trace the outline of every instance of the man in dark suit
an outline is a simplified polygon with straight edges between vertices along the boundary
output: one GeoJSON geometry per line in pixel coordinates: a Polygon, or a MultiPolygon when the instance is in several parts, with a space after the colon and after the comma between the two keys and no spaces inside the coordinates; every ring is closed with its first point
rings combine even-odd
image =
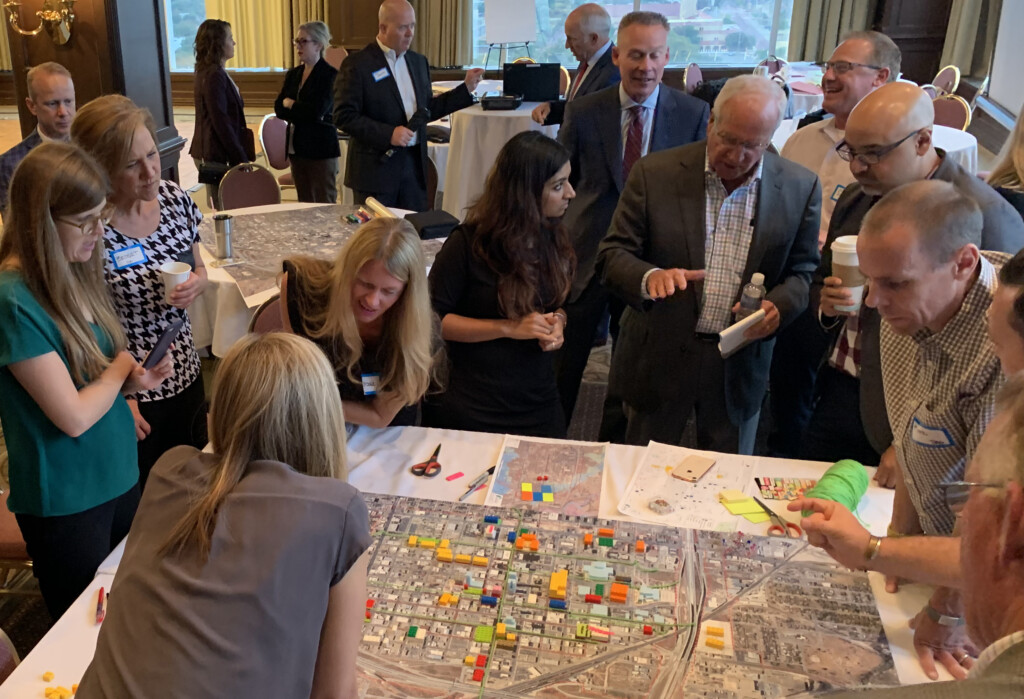
{"type": "Polygon", "coordinates": [[[819,262],[817,239],[821,196],[816,175],[765,150],[785,111],[785,96],[776,84],[765,77],[746,75],[730,79],[718,97],[708,123],[708,140],[649,155],[633,166],[607,235],[599,247],[596,269],[606,287],[629,302],[621,321],[620,341],[611,366],[610,389],[622,396],[627,420],[626,442],[641,445],[653,440],[679,445],[691,411],[696,410],[697,444],[704,449],[748,454],[752,451],[761,404],[765,394],[775,332],[802,311],[807,303],[810,279],[819,262]],[[761,304],[766,316],[745,332],[750,343],[724,360],[718,348],[719,333],[731,324],[742,288],[755,272],[763,273],[768,296],[761,304]]]}
{"type": "Polygon", "coordinates": [[[428,209],[426,186],[427,156],[426,124],[473,103],[472,91],[478,86],[483,69],[469,69],[464,85],[436,97],[432,96],[429,68],[425,56],[409,50],[415,29],[415,11],[406,0],[384,0],[379,9],[379,32],[375,41],[344,59],[335,84],[334,124],[351,136],[345,174],[345,185],[353,190],[357,203],[373,196],[385,205],[420,211],[428,209]]]}
{"type": "Polygon", "coordinates": [[[76,111],[75,91],[70,72],[63,66],[54,62],[46,62],[29,69],[26,78],[28,96],[25,100],[28,109],[37,119],[37,127],[23,140],[0,156],[0,214],[6,209],[9,184],[16,167],[30,150],[45,140],[58,141],[68,141],[70,137],[70,125],[76,111]]]}
{"type": "MultiPolygon", "coordinates": [[[[571,182],[577,194],[563,219],[572,237],[578,265],[566,310],[567,316],[564,345],[558,356],[558,387],[567,423],[570,422],[596,330],[609,306],[609,295],[593,272],[598,246],[607,231],[631,166],[639,156],[705,139],[709,109],[706,103],[660,83],[669,57],[667,20],[659,13],[637,12],[624,15],[618,30],[617,45],[612,48],[615,64],[622,69],[622,83],[575,100],[569,104],[558,139],[571,152],[571,182]],[[642,108],[638,147],[630,153],[631,161],[625,162],[634,105],[642,108]]],[[[616,297],[611,304],[614,338],[624,303],[616,297]]],[[[602,439],[622,438],[611,432],[614,418],[605,421],[602,439]]],[[[621,400],[609,408],[621,412],[621,400]]]]}
{"type": "Polygon", "coordinates": [[[566,104],[573,100],[614,85],[619,81],[620,73],[618,67],[612,62],[612,51],[614,47],[610,40],[611,19],[605,8],[595,3],[587,3],[576,8],[567,16],[565,23],[566,46],[579,61],[575,77],[569,85],[565,101],[559,100],[539,104],[532,112],[532,118],[539,124],[562,124],[566,104]]]}

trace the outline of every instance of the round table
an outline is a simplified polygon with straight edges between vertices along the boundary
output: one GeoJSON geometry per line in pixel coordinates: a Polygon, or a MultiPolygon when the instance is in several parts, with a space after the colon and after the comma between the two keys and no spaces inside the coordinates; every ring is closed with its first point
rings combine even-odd
{"type": "Polygon", "coordinates": [[[451,114],[451,138],[446,181],[443,200],[443,209],[461,220],[466,210],[483,192],[485,179],[502,147],[516,134],[530,130],[538,130],[553,138],[559,129],[556,125],[542,126],[533,121],[531,113],[537,103],[523,103],[517,110],[484,111],[478,104],[451,114]]]}

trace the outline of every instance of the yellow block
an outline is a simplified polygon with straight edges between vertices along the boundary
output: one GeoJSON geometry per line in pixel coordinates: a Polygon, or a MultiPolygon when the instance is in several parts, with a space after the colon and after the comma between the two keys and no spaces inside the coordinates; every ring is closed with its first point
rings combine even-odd
{"type": "Polygon", "coordinates": [[[499,637],[502,637],[506,635],[506,625],[500,622],[496,624],[496,632],[499,637]]]}
{"type": "Polygon", "coordinates": [[[472,556],[472,565],[477,566],[488,566],[488,558],[480,556],[472,556]]]}
{"type": "Polygon", "coordinates": [[[515,641],[516,637],[516,634],[512,633],[508,633],[505,638],[510,641],[515,641]]]}
{"type": "Polygon", "coordinates": [[[409,537],[408,542],[408,546],[413,547],[417,546],[418,537],[414,535],[409,537]]]}
{"type": "Polygon", "coordinates": [[[466,564],[470,564],[472,561],[472,557],[467,554],[457,554],[455,557],[455,561],[459,563],[466,564]]]}
{"type": "Polygon", "coordinates": [[[450,548],[450,540],[448,539],[442,539],[440,542],[439,547],[442,548],[450,548]]]}
{"type": "Polygon", "coordinates": [[[437,560],[443,562],[452,562],[453,558],[452,550],[446,548],[442,548],[437,550],[437,560]]]}
{"type": "Polygon", "coordinates": [[[724,641],[720,639],[714,638],[706,638],[706,645],[709,647],[721,650],[724,649],[725,645],[724,641]]]}
{"type": "Polygon", "coordinates": [[[441,606],[448,606],[451,600],[451,594],[445,593],[440,596],[438,603],[441,606]]]}
{"type": "Polygon", "coordinates": [[[419,546],[426,549],[434,549],[436,546],[436,541],[431,540],[422,540],[419,542],[419,546]]]}
{"type": "Polygon", "coordinates": [[[47,671],[43,673],[42,677],[43,681],[48,682],[52,681],[53,680],[55,675],[52,671],[47,671]]]}
{"type": "Polygon", "coordinates": [[[468,666],[474,666],[476,659],[476,655],[467,655],[464,660],[464,664],[468,666]]]}
{"type": "Polygon", "coordinates": [[[707,634],[710,636],[720,637],[724,637],[724,629],[720,627],[712,626],[707,626],[707,634]]]}
{"type": "Polygon", "coordinates": [[[554,599],[564,600],[567,586],[568,571],[564,569],[552,573],[549,586],[549,596],[554,599]]]}

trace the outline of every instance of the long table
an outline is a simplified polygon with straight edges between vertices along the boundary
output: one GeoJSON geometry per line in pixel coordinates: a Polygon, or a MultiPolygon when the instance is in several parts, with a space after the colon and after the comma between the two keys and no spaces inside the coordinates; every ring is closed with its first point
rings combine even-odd
{"type": "MultiPolygon", "coordinates": [[[[411,427],[374,430],[360,426],[348,441],[349,481],[362,491],[452,501],[464,493],[471,479],[498,461],[504,435],[411,427]],[[431,480],[410,475],[409,466],[428,457],[439,443],[442,447],[439,459],[443,466],[442,476],[431,480]],[[466,476],[449,482],[445,476],[461,471],[466,476]]],[[[95,580],[0,688],[0,699],[41,696],[45,687],[60,684],[68,687],[79,681],[94,653],[99,627],[94,621],[96,600],[100,586],[109,590],[123,552],[124,542],[100,565],[95,580]],[[52,683],[44,683],[41,675],[49,670],[56,674],[52,683]]],[[[925,585],[904,585],[896,595],[885,592],[882,576],[869,575],[900,681],[905,684],[928,682],[918,664],[907,622],[919,611],[932,591],[925,585]]],[[[607,445],[599,517],[625,520],[616,508],[645,452],[640,446],[607,445]]],[[[893,493],[872,484],[856,513],[874,534],[884,535],[891,513],[893,493]]],[[[754,476],[820,477],[829,464],[759,457],[755,463],[754,476]]],[[[798,515],[785,510],[785,502],[767,501],[785,519],[798,522],[798,515]]],[[[752,525],[741,519],[740,531],[764,535],[768,525],[752,525]]],[[[486,489],[476,490],[467,502],[483,505],[486,489]]]]}

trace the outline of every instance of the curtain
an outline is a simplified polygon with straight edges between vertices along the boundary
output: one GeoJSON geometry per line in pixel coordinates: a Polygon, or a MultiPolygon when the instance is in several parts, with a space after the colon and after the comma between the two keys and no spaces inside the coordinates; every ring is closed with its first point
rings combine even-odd
{"type": "Polygon", "coordinates": [[[788,61],[822,61],[827,59],[838,44],[842,36],[851,31],[869,30],[877,0],[794,0],[788,54],[788,61]]]}
{"type": "Polygon", "coordinates": [[[227,69],[254,68],[285,68],[294,65],[295,57],[292,45],[292,3],[279,0],[205,0],[206,18],[223,20],[231,23],[233,36],[236,42],[235,57],[227,62],[227,69]]]}
{"type": "Polygon", "coordinates": [[[970,76],[983,77],[988,75],[995,42],[995,37],[1003,0],[954,0],[951,10],[948,29],[939,66],[955,65],[960,69],[962,76],[970,76]]]}
{"type": "Polygon", "coordinates": [[[426,56],[431,66],[460,66],[472,64],[473,55],[472,37],[473,29],[472,0],[411,0],[416,12],[417,25],[413,48],[426,56]]]}
{"type": "MultiPolygon", "coordinates": [[[[313,21],[321,21],[328,24],[328,0],[291,0],[291,18],[289,39],[293,39],[301,25],[313,21]]],[[[292,51],[289,67],[294,66],[296,62],[295,52],[292,51]]],[[[332,43],[337,44],[337,41],[332,38],[332,43]]]]}

